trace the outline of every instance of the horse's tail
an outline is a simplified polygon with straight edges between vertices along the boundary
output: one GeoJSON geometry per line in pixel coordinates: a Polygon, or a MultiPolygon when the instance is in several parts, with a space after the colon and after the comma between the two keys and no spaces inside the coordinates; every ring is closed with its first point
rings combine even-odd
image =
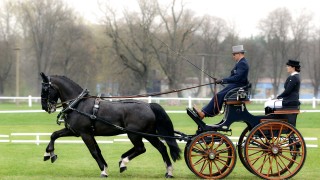
{"type": "Polygon", "coordinates": [[[172,160],[175,161],[180,159],[181,158],[180,155],[181,151],[176,141],[176,139],[172,138],[168,138],[174,136],[174,130],[172,122],[170,118],[163,108],[158,104],[156,103],[150,103],[150,106],[156,117],[156,129],[159,134],[166,137],[164,137],[164,138],[169,147],[172,160]]]}

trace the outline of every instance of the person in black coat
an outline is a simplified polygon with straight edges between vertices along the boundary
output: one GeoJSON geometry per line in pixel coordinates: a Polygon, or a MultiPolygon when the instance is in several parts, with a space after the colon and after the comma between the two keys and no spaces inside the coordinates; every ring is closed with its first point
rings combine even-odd
{"type": "Polygon", "coordinates": [[[300,74],[299,76],[300,68],[300,62],[296,60],[288,60],[287,64],[286,62],[287,67],[287,71],[290,75],[284,84],[284,90],[281,94],[277,96],[277,99],[268,101],[265,103],[265,107],[275,108],[290,107],[296,107],[300,105],[299,99],[300,81],[300,74]]]}
{"type": "Polygon", "coordinates": [[[249,83],[248,79],[249,67],[248,63],[245,57],[245,52],[246,52],[243,47],[243,45],[232,46],[232,52],[233,58],[236,62],[236,64],[232,70],[231,69],[231,74],[229,77],[221,79],[216,81],[217,84],[228,84],[224,89],[217,93],[217,95],[212,98],[208,105],[207,105],[201,110],[195,107],[193,108],[194,110],[199,116],[202,120],[205,117],[212,117],[218,114],[222,107],[225,95],[232,89],[239,87],[245,86],[249,83]],[[217,98],[217,102],[215,102],[215,98],[217,98]]]}

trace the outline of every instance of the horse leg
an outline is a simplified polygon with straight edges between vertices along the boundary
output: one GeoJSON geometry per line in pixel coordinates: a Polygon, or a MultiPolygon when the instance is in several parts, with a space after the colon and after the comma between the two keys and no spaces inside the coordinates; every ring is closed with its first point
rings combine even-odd
{"type": "Polygon", "coordinates": [[[127,163],[129,163],[125,160],[123,160],[135,151],[134,147],[132,148],[123,154],[122,155],[119,162],[120,173],[121,173],[127,169],[126,166],[127,163]]]}
{"type": "Polygon", "coordinates": [[[167,150],[166,146],[157,138],[155,137],[145,137],[160,153],[162,156],[164,163],[165,163],[166,171],[165,177],[168,178],[173,178],[173,167],[169,156],[167,150]]]}
{"type": "Polygon", "coordinates": [[[96,161],[101,171],[101,177],[108,177],[107,167],[108,169],[108,167],[106,162],[103,157],[101,153],[101,151],[93,135],[87,134],[81,134],[82,139],[86,145],[90,152],[92,156],[96,161]]]}
{"type": "Polygon", "coordinates": [[[51,162],[54,163],[56,161],[57,157],[58,156],[54,154],[54,146],[55,140],[61,137],[71,136],[75,136],[75,134],[73,132],[66,128],[63,128],[63,129],[53,132],[51,136],[50,141],[46,149],[46,151],[44,155],[44,161],[51,159],[51,162]]]}
{"type": "Polygon", "coordinates": [[[124,172],[127,168],[127,164],[130,163],[128,162],[143,153],[147,151],[146,150],[142,141],[142,137],[141,136],[133,135],[128,134],[128,138],[130,139],[134,146],[133,148],[132,148],[122,155],[119,163],[120,169],[120,173],[124,172]]]}

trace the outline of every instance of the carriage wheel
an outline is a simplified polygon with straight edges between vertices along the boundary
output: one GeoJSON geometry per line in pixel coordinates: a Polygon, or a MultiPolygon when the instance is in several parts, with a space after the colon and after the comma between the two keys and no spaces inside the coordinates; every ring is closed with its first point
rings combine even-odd
{"type": "Polygon", "coordinates": [[[244,150],[246,140],[248,136],[248,135],[250,132],[248,127],[246,127],[241,134],[239,138],[237,147],[238,151],[239,158],[244,167],[250,172],[254,174],[254,173],[251,169],[246,161],[244,151],[245,153],[245,148],[244,150]]]}
{"type": "Polygon", "coordinates": [[[304,163],[306,156],[306,147],[305,142],[299,131],[294,127],[286,122],[276,121],[269,121],[260,124],[253,128],[247,138],[245,145],[245,158],[247,163],[251,169],[254,173],[262,178],[267,179],[288,179],[292,177],[297,174],[302,167],[304,163]]]}
{"type": "Polygon", "coordinates": [[[211,132],[205,132],[193,138],[189,145],[187,149],[187,159],[189,168],[191,168],[192,172],[198,176],[198,177],[203,178],[218,179],[223,178],[230,174],[235,166],[236,160],[237,159],[236,155],[236,151],[234,146],[231,140],[226,136],[217,132],[209,131],[211,132]]]}
{"type": "Polygon", "coordinates": [[[191,168],[189,163],[188,160],[188,148],[190,144],[191,140],[189,141],[187,141],[184,151],[184,157],[186,164],[191,171],[193,172],[192,168],[191,168]]]}

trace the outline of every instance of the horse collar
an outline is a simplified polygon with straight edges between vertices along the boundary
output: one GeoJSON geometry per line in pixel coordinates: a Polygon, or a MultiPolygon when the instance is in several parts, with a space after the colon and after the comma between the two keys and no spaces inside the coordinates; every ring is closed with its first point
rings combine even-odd
{"type": "Polygon", "coordinates": [[[67,120],[67,115],[70,110],[76,110],[73,107],[78,104],[79,101],[90,92],[86,89],[84,89],[76,99],[72,100],[67,104],[69,105],[62,110],[61,111],[58,115],[57,118],[57,124],[60,125],[64,120],[64,123],[66,118],[67,120]]]}

